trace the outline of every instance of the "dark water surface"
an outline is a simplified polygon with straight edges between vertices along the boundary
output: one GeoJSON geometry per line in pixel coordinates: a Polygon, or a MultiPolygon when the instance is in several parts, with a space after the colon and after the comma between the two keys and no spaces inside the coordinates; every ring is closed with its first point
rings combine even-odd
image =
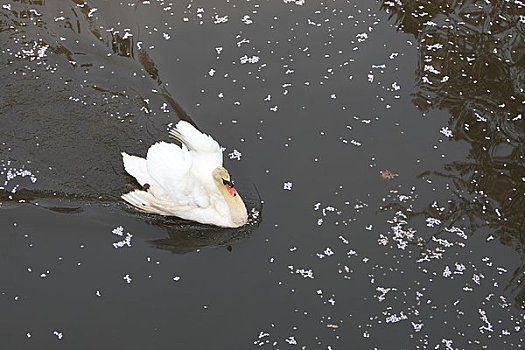
{"type": "Polygon", "coordinates": [[[522,347],[524,330],[525,130],[525,5],[518,1],[236,1],[5,1],[0,9],[0,347],[8,349],[251,349],[502,349],[522,347]],[[182,118],[192,121],[202,130],[213,135],[225,148],[225,163],[236,179],[254,217],[252,224],[239,230],[223,230],[173,219],[140,214],[123,204],[119,196],[137,184],[122,169],[120,151],[143,155],[156,140],[168,140],[168,128],[182,118]]]}

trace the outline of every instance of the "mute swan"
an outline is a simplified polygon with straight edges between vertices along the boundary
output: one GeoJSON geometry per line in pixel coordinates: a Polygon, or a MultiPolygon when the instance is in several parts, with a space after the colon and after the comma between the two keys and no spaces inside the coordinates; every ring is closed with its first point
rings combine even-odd
{"type": "Polygon", "coordinates": [[[236,190],[228,172],[223,166],[222,147],[210,136],[202,133],[189,123],[185,121],[179,121],[169,134],[180,142],[181,146],[172,143],[158,142],[151,146],[148,151],[145,159],[122,152],[124,167],[127,173],[134,177],[143,188],[120,196],[127,202],[142,211],[167,216],[176,216],[183,219],[224,227],[236,228],[244,225],[248,219],[247,210],[241,197],[236,190]]]}

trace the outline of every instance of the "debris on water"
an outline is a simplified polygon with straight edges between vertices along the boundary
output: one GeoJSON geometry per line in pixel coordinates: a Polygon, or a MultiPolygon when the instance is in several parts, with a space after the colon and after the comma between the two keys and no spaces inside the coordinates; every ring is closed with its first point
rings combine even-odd
{"type": "Polygon", "coordinates": [[[230,159],[241,160],[242,153],[235,149],[230,153],[228,154],[229,158],[230,159]]]}
{"type": "Polygon", "coordinates": [[[306,0],[283,0],[284,3],[287,4],[291,3],[296,5],[300,6],[304,5],[306,0]]]}
{"type": "Polygon", "coordinates": [[[419,323],[411,322],[411,323],[413,327],[415,332],[420,332],[424,325],[423,323],[419,323]]]}
{"type": "Polygon", "coordinates": [[[123,230],[124,230],[122,226],[119,226],[117,227],[112,230],[112,233],[119,236],[123,236],[123,230]]]}
{"type": "Polygon", "coordinates": [[[385,180],[389,180],[393,179],[398,176],[398,174],[386,169],[384,170],[380,170],[380,173],[381,177],[385,180]]]}
{"type": "Polygon", "coordinates": [[[249,63],[250,64],[254,64],[259,62],[260,58],[260,57],[255,55],[250,57],[249,57],[246,55],[245,55],[240,58],[240,63],[243,64],[249,63]]]}
{"type": "MultiPolygon", "coordinates": [[[[0,161],[0,175],[5,175],[5,180],[0,188],[0,190],[7,190],[11,182],[16,182],[16,178],[29,178],[30,182],[34,184],[37,182],[37,177],[33,173],[33,172],[29,170],[24,167],[20,168],[9,167],[10,162],[5,163],[0,161]]],[[[16,183],[10,190],[11,193],[15,194],[20,186],[20,183],[16,183]]]]}
{"type": "Polygon", "coordinates": [[[285,339],[286,343],[288,343],[290,345],[297,345],[297,342],[295,338],[296,337],[290,336],[289,337],[285,339]]]}
{"type": "Polygon", "coordinates": [[[254,208],[253,207],[250,211],[249,216],[249,222],[253,225],[254,225],[258,222],[259,218],[260,212],[258,209],[254,208]]]}
{"type": "Polygon", "coordinates": [[[53,334],[57,337],[58,340],[62,340],[63,336],[63,333],[57,330],[55,330],[54,332],[53,330],[53,334]]]}
{"type": "Polygon", "coordinates": [[[313,279],[314,277],[313,271],[311,269],[305,270],[307,269],[298,269],[294,272],[298,273],[305,278],[308,278],[313,279]]]}
{"type": "Polygon", "coordinates": [[[242,19],[241,20],[244,24],[249,25],[253,23],[253,22],[252,18],[248,15],[244,15],[242,19]]]}
{"type": "Polygon", "coordinates": [[[445,126],[441,128],[440,133],[444,135],[449,138],[452,138],[453,136],[452,131],[447,127],[449,126],[445,126]]]}
{"type": "Polygon", "coordinates": [[[385,320],[386,323],[396,323],[408,319],[408,316],[406,315],[402,312],[400,312],[399,317],[397,314],[393,314],[387,317],[385,320]]]}
{"type": "MultiPolygon", "coordinates": [[[[128,232],[123,240],[116,242],[113,243],[113,247],[118,249],[127,246],[127,247],[131,247],[132,243],[131,242],[133,236],[132,234],[128,232]]],[[[113,234],[119,236],[123,237],[124,228],[121,226],[115,227],[112,231],[113,234]]]]}
{"type": "Polygon", "coordinates": [[[222,16],[220,16],[216,14],[214,17],[214,23],[216,24],[220,24],[228,22],[228,15],[222,16]]]}

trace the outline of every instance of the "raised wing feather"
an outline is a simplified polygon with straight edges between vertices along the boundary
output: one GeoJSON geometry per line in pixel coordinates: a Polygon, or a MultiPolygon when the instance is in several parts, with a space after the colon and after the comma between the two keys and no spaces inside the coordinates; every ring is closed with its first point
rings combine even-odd
{"type": "Polygon", "coordinates": [[[223,158],[222,149],[218,143],[209,135],[202,133],[189,123],[185,121],[179,121],[174,128],[170,131],[170,135],[178,140],[183,144],[182,148],[188,148],[192,161],[192,165],[190,171],[193,177],[197,178],[203,183],[211,183],[210,179],[213,170],[223,164],[223,158]]]}
{"type": "Polygon", "coordinates": [[[185,121],[181,120],[176,124],[175,128],[170,130],[170,135],[178,140],[187,147],[190,151],[210,153],[214,153],[222,151],[219,144],[209,135],[203,133],[198,130],[192,125],[185,121]]]}

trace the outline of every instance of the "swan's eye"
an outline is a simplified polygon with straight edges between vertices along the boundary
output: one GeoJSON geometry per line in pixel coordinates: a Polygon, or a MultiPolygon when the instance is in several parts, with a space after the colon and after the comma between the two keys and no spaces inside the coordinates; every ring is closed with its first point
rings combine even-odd
{"type": "Polygon", "coordinates": [[[226,185],[230,187],[231,188],[235,187],[234,186],[234,182],[230,180],[222,179],[223,185],[226,185]]]}

